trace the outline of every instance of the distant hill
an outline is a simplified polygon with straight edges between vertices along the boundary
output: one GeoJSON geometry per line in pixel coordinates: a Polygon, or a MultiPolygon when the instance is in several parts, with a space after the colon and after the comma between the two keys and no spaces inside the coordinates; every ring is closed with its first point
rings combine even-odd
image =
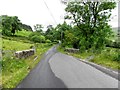
{"type": "Polygon", "coordinates": [[[21,25],[22,29],[26,30],[27,31],[33,31],[30,25],[22,24],[21,25]]]}

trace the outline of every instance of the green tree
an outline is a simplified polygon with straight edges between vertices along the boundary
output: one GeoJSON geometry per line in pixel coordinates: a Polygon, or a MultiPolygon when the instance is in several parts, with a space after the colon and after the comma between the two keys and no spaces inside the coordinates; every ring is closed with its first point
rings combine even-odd
{"type": "Polygon", "coordinates": [[[2,15],[2,34],[5,35],[11,35],[11,18],[6,15],[2,15]]]}
{"type": "Polygon", "coordinates": [[[21,24],[21,23],[17,16],[12,16],[2,15],[2,34],[5,35],[12,35],[13,34],[14,35],[17,30],[21,30],[20,26],[21,24]]]}
{"type": "Polygon", "coordinates": [[[53,42],[54,41],[56,40],[54,35],[56,32],[55,28],[51,25],[50,25],[46,27],[48,28],[47,29],[45,33],[46,39],[48,39],[53,42]]]}
{"type": "Polygon", "coordinates": [[[30,40],[36,43],[36,42],[39,43],[45,43],[45,36],[44,36],[37,32],[34,32],[30,34],[29,37],[30,40]]]}
{"type": "Polygon", "coordinates": [[[65,31],[68,30],[72,30],[72,27],[65,22],[62,24],[58,24],[55,29],[56,29],[56,31],[55,35],[57,39],[58,40],[62,40],[60,41],[64,42],[65,36],[65,31]]]}
{"type": "Polygon", "coordinates": [[[43,34],[43,29],[42,31],[43,27],[41,24],[36,24],[35,26],[34,24],[34,29],[35,31],[41,33],[39,34],[43,34]]]}
{"type": "Polygon", "coordinates": [[[11,33],[14,35],[16,31],[18,31],[19,30],[20,32],[21,28],[21,26],[20,28],[21,23],[17,16],[13,16],[12,18],[11,16],[11,20],[12,28],[11,33]]]}
{"type": "Polygon", "coordinates": [[[73,31],[74,30],[67,30],[63,33],[65,33],[65,38],[64,39],[63,46],[67,47],[65,46],[69,47],[74,48],[72,47],[76,48],[78,47],[75,47],[75,44],[78,38],[76,37],[73,31]]]}
{"type": "Polygon", "coordinates": [[[82,50],[87,50],[91,48],[97,50],[95,49],[100,49],[104,48],[106,41],[110,36],[112,32],[111,33],[111,28],[108,24],[108,21],[110,21],[111,11],[113,9],[116,7],[116,3],[114,2],[95,2],[87,0],[88,1],[81,1],[83,2],[77,1],[69,2],[66,8],[67,9],[65,9],[68,14],[68,15],[64,17],[67,19],[68,19],[72,20],[73,24],[77,26],[76,27],[80,30],[78,31],[77,29],[77,33],[79,33],[79,48],[82,50]]]}
{"type": "Polygon", "coordinates": [[[48,28],[46,32],[45,33],[46,38],[52,41],[52,42],[56,41],[54,42],[61,40],[62,40],[63,44],[64,42],[65,36],[65,32],[66,30],[70,30],[73,28],[65,22],[62,24],[58,24],[55,28],[51,25],[48,26],[47,28],[48,28]]]}
{"type": "Polygon", "coordinates": [[[2,27],[2,16],[0,16],[0,30],[2,27]]]}

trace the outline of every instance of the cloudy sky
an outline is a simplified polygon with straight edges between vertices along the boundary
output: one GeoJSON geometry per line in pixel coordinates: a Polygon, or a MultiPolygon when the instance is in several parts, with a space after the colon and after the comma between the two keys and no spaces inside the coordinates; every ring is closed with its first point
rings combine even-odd
{"type": "MultiPolygon", "coordinates": [[[[65,20],[63,18],[65,14],[65,13],[64,9],[65,5],[61,4],[60,0],[0,0],[0,15],[1,15],[18,16],[22,23],[28,24],[28,25],[32,26],[33,29],[33,25],[38,24],[42,24],[45,28],[48,25],[55,25],[59,23],[61,23],[65,20]]],[[[111,21],[111,22],[108,23],[111,25],[113,26],[111,27],[117,27],[118,25],[118,8],[116,8],[113,10],[112,17],[113,17],[111,21]]]]}

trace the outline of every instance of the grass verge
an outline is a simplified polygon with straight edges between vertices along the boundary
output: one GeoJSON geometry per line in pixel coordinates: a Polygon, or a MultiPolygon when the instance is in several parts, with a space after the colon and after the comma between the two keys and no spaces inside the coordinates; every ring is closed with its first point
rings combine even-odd
{"type": "Polygon", "coordinates": [[[62,53],[70,55],[75,57],[80,58],[84,60],[91,56],[94,56],[94,58],[89,61],[92,62],[93,62],[102,66],[115,70],[120,70],[120,49],[112,48],[108,48],[106,47],[104,51],[103,49],[101,54],[96,54],[88,52],[80,53],[69,53],[64,51],[64,48],[60,47],[58,47],[58,51],[62,52],[62,53]]]}
{"type": "Polygon", "coordinates": [[[14,37],[14,40],[12,40],[12,37],[10,38],[11,37],[2,39],[2,47],[3,47],[2,49],[3,53],[2,60],[0,60],[0,65],[2,65],[2,74],[0,74],[2,78],[2,80],[0,80],[0,85],[2,85],[2,88],[15,88],[26,76],[30,71],[31,70],[35,67],[37,63],[41,61],[40,60],[43,54],[51,47],[52,47],[52,44],[48,43],[41,43],[43,44],[35,43],[27,43],[21,40],[17,39],[19,37],[14,37]],[[36,47],[36,51],[35,55],[31,56],[27,58],[22,59],[18,59],[15,57],[14,56],[14,52],[16,51],[30,49],[30,47],[31,47],[34,46],[36,47]]]}

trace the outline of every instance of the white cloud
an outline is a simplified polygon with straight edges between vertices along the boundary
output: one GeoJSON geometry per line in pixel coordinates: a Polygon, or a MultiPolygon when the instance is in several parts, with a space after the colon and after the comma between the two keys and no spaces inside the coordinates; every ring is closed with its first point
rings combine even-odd
{"type": "MultiPolygon", "coordinates": [[[[45,1],[47,4],[57,23],[57,24],[64,21],[63,17],[65,13],[64,9],[64,5],[61,4],[60,1],[61,0],[0,0],[0,15],[5,15],[18,16],[22,23],[24,23],[32,26],[33,28],[33,25],[37,24],[41,24],[46,27],[46,26],[50,24],[55,25],[56,25],[55,21],[53,19],[50,14],[50,13],[47,8],[44,2],[45,1]]],[[[118,16],[116,16],[110,23],[111,25],[116,27],[118,19],[118,16]]],[[[114,10],[113,11],[113,16],[117,14],[118,10],[118,9],[114,10]]]]}
{"type": "Polygon", "coordinates": [[[36,24],[41,24],[45,26],[49,25],[50,24],[54,25],[56,24],[51,15],[51,13],[50,15],[51,12],[57,23],[61,22],[64,20],[60,17],[64,15],[64,11],[63,7],[60,2],[60,0],[46,0],[42,1],[44,0],[0,0],[0,14],[2,15],[6,15],[15,16],[15,15],[19,17],[19,18],[23,23],[28,24],[32,26],[36,24]],[[49,7],[49,10],[47,9],[46,5],[45,5],[44,1],[45,1],[48,6],[49,7]],[[49,11],[50,10],[51,11],[49,13],[49,11]]]}
{"type": "Polygon", "coordinates": [[[113,10],[112,11],[111,21],[108,23],[113,27],[118,27],[118,4],[117,2],[117,7],[113,10]]]}

